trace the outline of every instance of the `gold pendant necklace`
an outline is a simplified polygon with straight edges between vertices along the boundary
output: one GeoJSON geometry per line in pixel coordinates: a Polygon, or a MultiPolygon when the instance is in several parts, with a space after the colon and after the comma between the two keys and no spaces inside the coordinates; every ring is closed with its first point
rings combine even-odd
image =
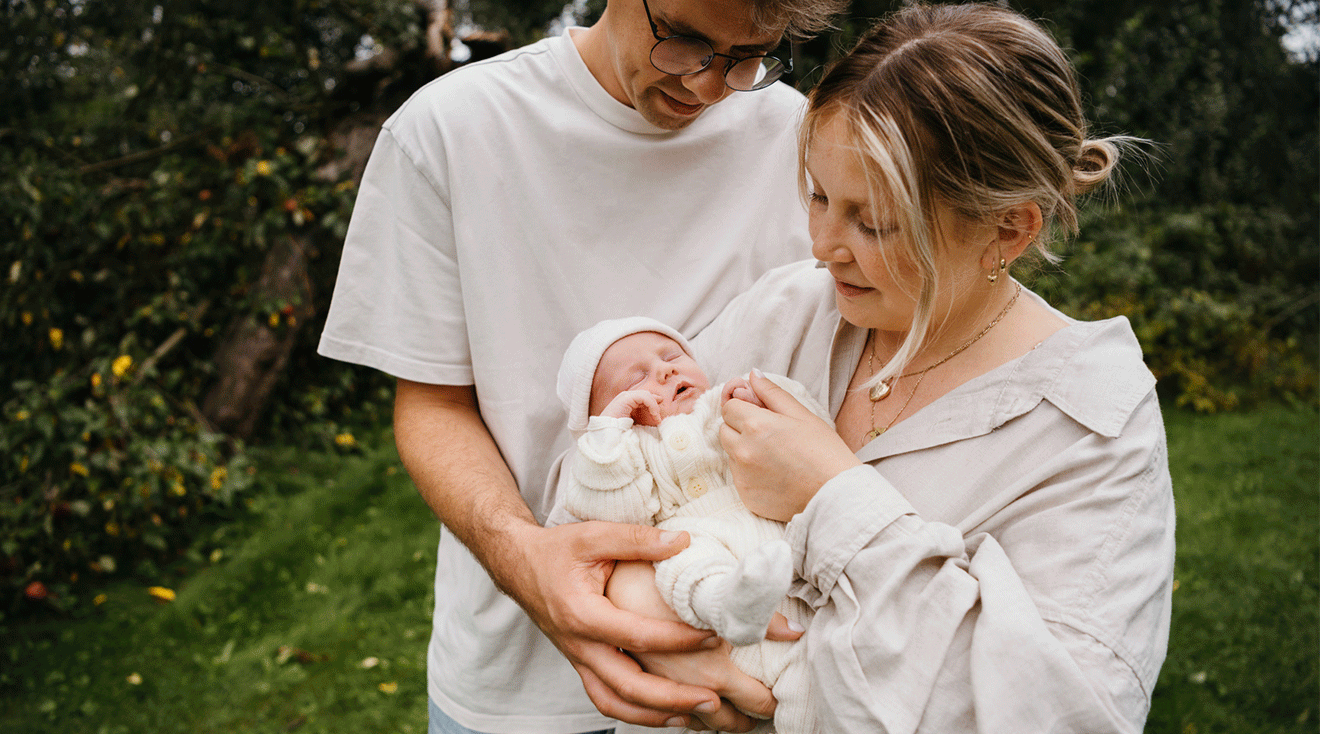
{"type": "MultiPolygon", "coordinates": [[[[927,373],[958,355],[987,334],[994,326],[998,324],[1015,304],[1022,290],[1019,282],[1014,294],[1008,303],[992,321],[976,335],[939,361],[923,369],[878,382],[869,389],[868,396],[871,402],[871,430],[864,436],[868,442],[885,433],[894,425],[912,401],[927,373]],[[892,384],[902,377],[918,376],[917,382],[908,398],[900,409],[884,428],[876,428],[875,423],[875,403],[888,397],[892,391],[892,384]]],[[[871,347],[868,354],[868,370],[874,374],[873,367],[875,352],[874,329],[869,336],[871,347]]]]}

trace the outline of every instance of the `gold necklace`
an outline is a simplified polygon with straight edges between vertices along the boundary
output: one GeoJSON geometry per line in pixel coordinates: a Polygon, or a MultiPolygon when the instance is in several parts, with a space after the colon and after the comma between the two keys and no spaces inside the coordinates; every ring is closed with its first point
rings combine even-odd
{"type": "MultiPolygon", "coordinates": [[[[924,378],[925,374],[956,356],[987,334],[1008,312],[1015,304],[1021,292],[1021,285],[1017,282],[1015,293],[1009,302],[993,320],[976,335],[939,361],[925,368],[880,382],[870,388],[868,395],[871,402],[871,430],[865,435],[868,442],[888,431],[897,421],[912,401],[924,378]],[[903,377],[918,376],[918,380],[908,398],[900,409],[882,430],[875,427],[875,403],[887,397],[892,392],[892,384],[903,377]]],[[[868,371],[873,372],[875,349],[874,330],[870,332],[871,348],[868,354],[868,371]]]]}

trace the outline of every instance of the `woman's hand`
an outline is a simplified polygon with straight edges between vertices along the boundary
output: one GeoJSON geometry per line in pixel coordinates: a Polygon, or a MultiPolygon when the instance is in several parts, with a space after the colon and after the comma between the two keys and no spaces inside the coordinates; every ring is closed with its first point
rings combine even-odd
{"type": "Polygon", "coordinates": [[[756,371],[749,380],[750,386],[766,407],[760,408],[740,399],[728,399],[723,406],[724,425],[720,433],[721,443],[730,457],[735,485],[744,504],[755,514],[768,519],[786,522],[803,510],[823,484],[840,473],[861,463],[829,424],[819,418],[783,389],[756,371]]]}

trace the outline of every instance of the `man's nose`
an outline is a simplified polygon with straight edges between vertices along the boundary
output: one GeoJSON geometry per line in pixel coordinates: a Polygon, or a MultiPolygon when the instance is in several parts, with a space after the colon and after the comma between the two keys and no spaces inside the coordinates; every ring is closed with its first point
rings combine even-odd
{"type": "Polygon", "coordinates": [[[702,104],[709,105],[718,102],[731,91],[724,82],[725,59],[716,58],[704,69],[696,73],[681,77],[684,86],[696,96],[702,104]]]}

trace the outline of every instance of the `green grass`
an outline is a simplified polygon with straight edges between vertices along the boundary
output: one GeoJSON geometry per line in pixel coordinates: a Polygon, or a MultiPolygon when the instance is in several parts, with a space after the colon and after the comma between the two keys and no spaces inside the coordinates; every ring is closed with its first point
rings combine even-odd
{"type": "Polygon", "coordinates": [[[1246,413],[1209,416],[1180,413],[1166,415],[1171,467],[1178,513],[1176,581],[1170,650],[1157,687],[1147,731],[1185,734],[1299,732],[1315,733],[1320,725],[1320,680],[1318,676],[1320,609],[1320,441],[1316,411],[1275,407],[1246,413]]]}
{"type": "Polygon", "coordinates": [[[183,732],[426,732],[425,651],[429,631],[437,524],[402,471],[388,435],[379,448],[351,457],[280,451],[262,460],[261,491],[250,518],[204,542],[208,561],[175,584],[176,600],[162,605],[147,594],[147,584],[123,583],[104,590],[107,598],[86,620],[14,623],[4,630],[4,657],[0,659],[0,732],[183,732]]]}
{"type": "MultiPolygon", "coordinates": [[[[404,475],[387,433],[363,453],[347,456],[279,451],[264,455],[252,516],[199,541],[197,559],[168,585],[178,592],[173,603],[158,603],[147,594],[147,583],[124,582],[103,590],[108,600],[80,618],[0,622],[0,732],[115,733],[273,732],[425,732],[425,648],[429,631],[434,550],[438,527],[404,475]]],[[[1166,416],[1179,517],[1177,580],[1172,638],[1147,731],[1162,734],[1316,732],[1320,714],[1318,615],[1320,611],[1320,431],[1315,410],[1276,408],[1210,417],[1174,412],[1166,416]]]]}

